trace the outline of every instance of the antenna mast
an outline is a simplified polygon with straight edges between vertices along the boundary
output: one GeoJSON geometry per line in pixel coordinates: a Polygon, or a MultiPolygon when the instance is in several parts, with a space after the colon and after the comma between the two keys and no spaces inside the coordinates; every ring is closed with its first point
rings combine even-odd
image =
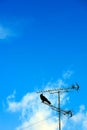
{"type": "Polygon", "coordinates": [[[58,115],[59,121],[59,130],[61,130],[61,124],[60,119],[61,115],[60,106],[60,91],[58,91],[58,113],[59,117],[58,115]]]}
{"type": "Polygon", "coordinates": [[[45,92],[52,94],[57,93],[58,95],[58,108],[52,105],[50,105],[45,102],[42,102],[45,104],[49,106],[54,110],[58,112],[58,126],[59,130],[61,130],[61,113],[65,115],[70,115],[68,116],[72,117],[72,113],[71,110],[65,111],[67,110],[62,110],[60,106],[60,94],[66,92],[68,92],[72,90],[77,90],[78,92],[79,88],[79,86],[76,82],[76,84],[71,86],[67,88],[61,88],[46,90],[39,91],[36,93],[47,93],[45,92]]]}

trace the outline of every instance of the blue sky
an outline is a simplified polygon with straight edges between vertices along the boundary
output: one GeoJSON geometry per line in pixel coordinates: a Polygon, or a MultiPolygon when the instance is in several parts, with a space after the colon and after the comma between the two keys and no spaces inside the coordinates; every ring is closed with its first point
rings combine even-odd
{"type": "MultiPolygon", "coordinates": [[[[26,0],[17,0],[13,1],[9,0],[4,0],[0,2],[0,91],[0,123],[0,129],[5,130],[16,130],[17,126],[23,123],[19,118],[21,114],[21,110],[14,112],[10,108],[10,103],[12,103],[13,99],[8,102],[9,95],[15,95],[14,97],[15,103],[21,102],[27,94],[27,93],[31,94],[32,92],[36,92],[36,90],[41,90],[46,88],[50,88],[49,83],[55,87],[54,83],[55,84],[61,79],[65,84],[71,85],[77,81],[81,87],[79,93],[70,93],[70,97],[69,108],[73,109],[76,113],[77,116],[79,112],[82,112],[83,108],[85,109],[83,115],[87,110],[87,100],[86,102],[87,96],[86,91],[87,63],[86,58],[87,60],[87,2],[84,0],[60,0],[54,0],[48,1],[50,0],[43,0],[45,1],[39,0],[35,1],[35,0],[30,1],[26,0]],[[64,78],[64,74],[69,74],[70,71],[69,77],[64,78]],[[82,105],[85,107],[80,106],[82,105]],[[72,107],[77,106],[74,108],[72,107]]],[[[31,130],[36,130],[36,127],[31,130]]],[[[29,109],[28,107],[28,112],[30,113],[29,109]]],[[[22,128],[24,130],[28,130],[26,129],[22,128]]],[[[20,128],[17,129],[20,130],[20,128]]],[[[26,118],[25,121],[26,123],[26,118]]]]}

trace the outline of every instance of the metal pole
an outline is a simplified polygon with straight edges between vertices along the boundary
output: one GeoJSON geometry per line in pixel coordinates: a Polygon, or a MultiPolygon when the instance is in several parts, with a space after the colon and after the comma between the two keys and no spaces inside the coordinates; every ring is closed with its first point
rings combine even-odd
{"type": "Polygon", "coordinates": [[[60,119],[61,115],[60,106],[60,91],[58,91],[58,113],[59,123],[58,121],[59,125],[58,123],[59,127],[59,130],[61,130],[61,123],[60,119]]]}

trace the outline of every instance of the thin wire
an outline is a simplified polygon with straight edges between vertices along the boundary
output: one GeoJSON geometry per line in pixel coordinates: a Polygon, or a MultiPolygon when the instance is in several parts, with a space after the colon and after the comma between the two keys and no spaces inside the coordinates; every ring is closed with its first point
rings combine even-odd
{"type": "MultiPolygon", "coordinates": [[[[21,128],[21,130],[25,128],[29,128],[34,126],[42,122],[51,118],[52,117],[53,117],[52,115],[51,117],[49,117],[46,119],[41,120],[31,124],[25,127],[21,128]]],[[[55,117],[57,116],[53,116],[55,117]]]]}

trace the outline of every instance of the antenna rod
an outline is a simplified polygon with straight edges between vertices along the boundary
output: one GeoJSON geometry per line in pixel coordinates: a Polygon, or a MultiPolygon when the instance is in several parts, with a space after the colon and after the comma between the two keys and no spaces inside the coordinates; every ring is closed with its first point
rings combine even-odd
{"type": "MultiPolygon", "coordinates": [[[[79,86],[76,82],[76,85],[72,85],[71,87],[65,88],[60,88],[48,90],[45,90],[37,92],[38,93],[48,92],[52,94],[57,93],[58,93],[58,108],[54,107],[56,106],[50,105],[48,104],[52,109],[57,111],[58,113],[58,127],[59,129],[57,130],[61,130],[61,114],[62,112],[65,116],[66,114],[70,115],[71,118],[72,116],[72,112],[71,111],[67,111],[61,110],[60,105],[60,94],[63,92],[69,92],[70,90],[74,90],[74,89],[78,91],[79,90],[79,86]]],[[[42,102],[46,104],[48,103],[42,102]]]]}
{"type": "Polygon", "coordinates": [[[59,130],[61,130],[61,123],[60,119],[61,117],[60,104],[60,91],[58,91],[58,113],[59,123],[58,121],[59,125],[59,130]]]}

